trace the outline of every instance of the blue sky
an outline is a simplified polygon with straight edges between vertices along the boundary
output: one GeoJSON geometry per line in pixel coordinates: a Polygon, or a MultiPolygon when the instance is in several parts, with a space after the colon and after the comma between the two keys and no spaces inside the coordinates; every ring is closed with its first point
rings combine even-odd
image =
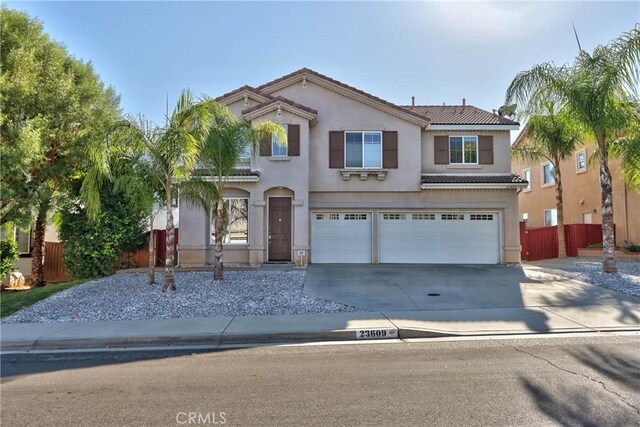
{"type": "Polygon", "coordinates": [[[23,2],[5,2],[11,7],[23,10],[43,21],[46,31],[77,57],[92,63],[102,79],[121,94],[123,112],[144,115],[157,122],[163,119],[167,94],[171,104],[183,88],[191,88],[195,93],[216,96],[246,84],[256,86],[303,67],[308,67],[398,104],[409,104],[412,95],[418,104],[459,104],[464,96],[469,104],[490,110],[501,106],[506,88],[517,72],[544,61],[569,62],[576,56],[577,47],[571,24],[575,23],[583,48],[590,50],[632,28],[640,19],[640,1],[626,2],[348,2],[23,2]]]}

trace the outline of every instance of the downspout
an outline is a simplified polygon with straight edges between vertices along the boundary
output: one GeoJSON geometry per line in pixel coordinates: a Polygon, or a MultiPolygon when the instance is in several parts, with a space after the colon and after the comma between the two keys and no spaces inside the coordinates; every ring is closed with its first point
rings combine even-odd
{"type": "Polygon", "coordinates": [[[628,242],[628,216],[627,193],[627,185],[624,181],[623,183],[624,191],[624,224],[625,228],[624,233],[624,239],[625,243],[628,242]]]}

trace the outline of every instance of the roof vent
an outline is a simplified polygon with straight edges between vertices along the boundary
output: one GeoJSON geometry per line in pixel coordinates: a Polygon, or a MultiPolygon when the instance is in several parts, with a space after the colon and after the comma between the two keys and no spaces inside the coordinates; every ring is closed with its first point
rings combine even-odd
{"type": "Polygon", "coordinates": [[[415,107],[415,96],[412,96],[411,99],[411,103],[412,107],[415,107]]]}
{"type": "Polygon", "coordinates": [[[463,107],[466,106],[466,98],[463,98],[462,101],[462,105],[463,107]]]}

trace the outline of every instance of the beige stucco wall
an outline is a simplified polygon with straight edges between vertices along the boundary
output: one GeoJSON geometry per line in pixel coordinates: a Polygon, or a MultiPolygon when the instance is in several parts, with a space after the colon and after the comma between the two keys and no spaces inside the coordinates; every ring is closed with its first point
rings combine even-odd
{"type": "Polygon", "coordinates": [[[318,114],[317,126],[310,130],[310,144],[311,160],[308,173],[310,191],[414,191],[419,190],[421,137],[421,127],[358,101],[309,82],[304,89],[299,82],[274,93],[274,95],[280,95],[317,110],[318,114]],[[398,169],[389,169],[385,181],[378,181],[376,177],[370,175],[365,182],[354,176],[348,181],[344,181],[338,169],[329,169],[329,131],[347,130],[398,131],[398,169]]]}
{"type": "Polygon", "coordinates": [[[484,131],[475,130],[471,131],[422,131],[422,173],[440,173],[444,174],[467,173],[475,174],[496,173],[509,173],[511,169],[510,146],[510,131],[484,131]],[[434,163],[434,135],[465,136],[488,135],[493,135],[493,148],[494,164],[472,165],[447,165],[434,163]]]}
{"type": "MultiPolygon", "coordinates": [[[[587,172],[577,172],[575,155],[561,162],[563,193],[564,223],[570,224],[583,222],[583,213],[592,213],[592,223],[600,224],[602,219],[601,212],[601,193],[599,179],[599,166],[597,160],[592,164],[588,164],[587,172]]],[[[614,222],[616,226],[616,244],[622,246],[625,240],[636,243],[640,243],[640,192],[626,187],[619,171],[620,162],[616,159],[611,159],[609,164],[612,175],[613,187],[614,222]]],[[[544,209],[556,209],[555,192],[555,185],[542,187],[542,162],[530,162],[514,159],[512,163],[513,172],[522,176],[524,168],[531,168],[531,190],[522,192],[519,197],[519,218],[522,219],[524,213],[528,214],[528,227],[544,227],[544,209]]],[[[592,155],[596,148],[592,145],[585,146],[587,158],[592,155]]]]}

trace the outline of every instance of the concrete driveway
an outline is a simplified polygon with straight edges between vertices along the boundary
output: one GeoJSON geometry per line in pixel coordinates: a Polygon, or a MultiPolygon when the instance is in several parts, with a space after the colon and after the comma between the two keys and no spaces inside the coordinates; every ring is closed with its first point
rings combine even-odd
{"type": "Polygon", "coordinates": [[[625,306],[640,303],[640,299],[596,286],[540,272],[534,267],[489,265],[385,265],[318,264],[307,267],[304,291],[309,295],[369,310],[445,310],[538,307],[573,307],[603,305],[625,306]]]}

